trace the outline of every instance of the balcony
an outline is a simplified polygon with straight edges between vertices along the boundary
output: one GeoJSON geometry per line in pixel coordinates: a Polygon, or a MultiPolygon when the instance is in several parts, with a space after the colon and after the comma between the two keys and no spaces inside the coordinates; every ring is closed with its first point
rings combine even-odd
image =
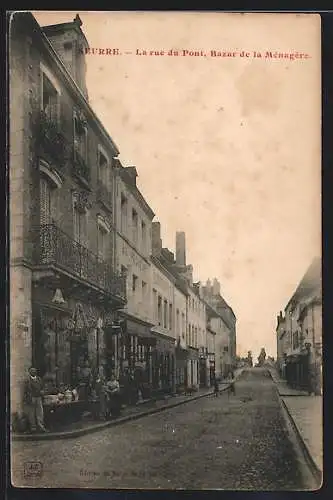
{"type": "Polygon", "coordinates": [[[73,147],[72,156],[72,174],[78,178],[85,186],[88,185],[89,187],[90,179],[90,170],[88,165],[79,152],[76,147],[73,147]]]}
{"type": "Polygon", "coordinates": [[[126,280],[123,275],[115,274],[110,265],[59,229],[55,224],[41,225],[35,247],[36,251],[35,256],[35,264],[45,267],[53,266],[58,270],[63,270],[73,277],[78,278],[123,301],[126,301],[126,280]]]}
{"type": "Polygon", "coordinates": [[[103,204],[106,209],[110,212],[112,212],[112,195],[109,191],[106,185],[100,181],[98,182],[97,191],[97,200],[103,204]]]}
{"type": "Polygon", "coordinates": [[[44,111],[40,111],[34,123],[36,130],[35,136],[36,140],[36,147],[38,155],[42,156],[47,161],[57,167],[63,168],[69,160],[69,144],[65,137],[59,130],[59,125],[57,120],[47,115],[44,111]]]}

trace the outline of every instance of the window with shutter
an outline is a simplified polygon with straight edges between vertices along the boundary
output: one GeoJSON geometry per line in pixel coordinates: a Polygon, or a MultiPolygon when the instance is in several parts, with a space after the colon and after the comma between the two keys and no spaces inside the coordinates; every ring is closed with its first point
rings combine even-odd
{"type": "Polygon", "coordinates": [[[41,178],[40,181],[40,224],[42,225],[51,224],[51,187],[49,183],[45,178],[41,178]]]}

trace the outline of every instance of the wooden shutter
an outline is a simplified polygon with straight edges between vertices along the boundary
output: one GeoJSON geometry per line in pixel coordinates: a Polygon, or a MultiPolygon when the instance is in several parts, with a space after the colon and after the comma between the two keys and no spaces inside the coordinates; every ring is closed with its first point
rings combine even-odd
{"type": "Polygon", "coordinates": [[[40,182],[40,224],[43,225],[50,224],[51,220],[51,189],[49,184],[47,180],[41,177],[40,182]]]}

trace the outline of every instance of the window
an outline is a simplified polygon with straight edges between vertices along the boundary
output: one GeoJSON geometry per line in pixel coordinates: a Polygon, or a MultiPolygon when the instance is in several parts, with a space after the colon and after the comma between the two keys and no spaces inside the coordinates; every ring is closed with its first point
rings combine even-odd
{"type": "Polygon", "coordinates": [[[186,314],[182,313],[182,336],[184,339],[186,327],[185,320],[185,315],[186,314]]]}
{"type": "Polygon", "coordinates": [[[87,137],[88,137],[86,124],[82,122],[82,118],[79,118],[75,112],[74,115],[74,154],[78,157],[85,162],[87,162],[87,137]]]}
{"type": "Polygon", "coordinates": [[[158,323],[161,327],[162,323],[162,298],[159,294],[158,299],[158,323]]]}
{"type": "Polygon", "coordinates": [[[102,226],[98,224],[98,234],[97,238],[98,252],[98,256],[101,261],[106,260],[107,260],[108,248],[108,233],[102,226]]]}
{"type": "Polygon", "coordinates": [[[40,181],[40,225],[46,225],[51,223],[52,205],[52,188],[48,180],[41,176],[40,181]]]}
{"type": "Polygon", "coordinates": [[[126,232],[127,230],[127,208],[128,204],[127,199],[123,193],[121,193],[121,230],[122,232],[126,232]]]}
{"type": "Polygon", "coordinates": [[[100,183],[107,187],[108,187],[109,181],[109,175],[108,160],[106,156],[99,150],[98,153],[98,174],[100,183]]]}
{"type": "Polygon", "coordinates": [[[147,297],[147,283],[143,281],[142,282],[142,299],[144,303],[147,297]]]}
{"type": "Polygon", "coordinates": [[[176,335],[179,336],[180,336],[181,331],[180,328],[180,313],[178,308],[176,311],[176,335]]]}
{"type": "Polygon", "coordinates": [[[137,243],[138,239],[138,215],[135,209],[132,209],[132,238],[134,243],[137,243]]]}
{"type": "Polygon", "coordinates": [[[125,276],[127,276],[127,267],[122,265],[121,266],[121,274],[125,276]]]}
{"type": "Polygon", "coordinates": [[[83,246],[87,246],[87,211],[80,208],[77,203],[78,201],[78,195],[75,193],[73,193],[73,227],[74,239],[83,246]]]}
{"type": "Polygon", "coordinates": [[[134,294],[137,288],[137,283],[138,277],[135,275],[133,275],[132,280],[132,290],[134,294]]]}
{"type": "Polygon", "coordinates": [[[173,324],[172,318],[173,310],[173,306],[170,302],[169,307],[169,329],[172,330],[173,324]]]}
{"type": "Polygon", "coordinates": [[[228,346],[224,346],[224,352],[228,352],[229,350],[228,346]]]}
{"type": "Polygon", "coordinates": [[[141,228],[142,246],[142,252],[145,253],[146,253],[147,249],[147,231],[146,224],[143,220],[141,223],[141,228]]]}
{"type": "Polygon", "coordinates": [[[153,289],[153,311],[154,319],[157,323],[158,321],[158,306],[157,297],[157,293],[156,289],[153,289]]]}
{"type": "Polygon", "coordinates": [[[166,328],[167,328],[167,317],[168,313],[167,306],[167,300],[164,300],[164,314],[163,327],[166,328]]]}
{"type": "Polygon", "coordinates": [[[59,95],[57,90],[50,80],[44,72],[42,72],[42,109],[47,119],[53,122],[58,122],[59,112],[59,95]]]}

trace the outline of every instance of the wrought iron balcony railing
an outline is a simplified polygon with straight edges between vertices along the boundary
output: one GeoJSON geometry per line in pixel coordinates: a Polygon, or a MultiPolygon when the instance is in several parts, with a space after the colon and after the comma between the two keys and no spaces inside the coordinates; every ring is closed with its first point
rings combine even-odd
{"type": "Polygon", "coordinates": [[[59,125],[57,120],[47,115],[44,111],[40,111],[35,122],[36,131],[35,136],[38,154],[43,155],[45,159],[60,167],[64,167],[70,156],[70,150],[68,141],[59,129],[59,125]]]}
{"type": "Polygon", "coordinates": [[[98,182],[97,193],[97,199],[104,204],[109,211],[112,211],[112,195],[105,184],[104,184],[100,181],[98,182]]]}
{"type": "Polygon", "coordinates": [[[79,152],[76,147],[73,147],[72,158],[72,170],[73,174],[81,178],[82,178],[88,182],[90,182],[90,169],[86,162],[83,158],[79,152]]]}
{"type": "Polygon", "coordinates": [[[36,264],[47,265],[53,265],[60,269],[63,269],[75,276],[100,288],[113,295],[126,299],[126,280],[125,276],[114,273],[111,266],[89,250],[62,231],[54,224],[48,224],[40,226],[38,241],[36,247],[36,264]]]}

